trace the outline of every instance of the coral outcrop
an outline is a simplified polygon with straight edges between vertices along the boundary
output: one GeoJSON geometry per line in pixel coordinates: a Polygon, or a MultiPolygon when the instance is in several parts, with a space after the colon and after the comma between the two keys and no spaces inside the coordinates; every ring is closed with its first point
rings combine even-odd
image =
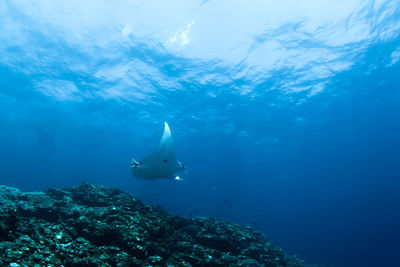
{"type": "Polygon", "coordinates": [[[304,266],[304,262],[295,257],[288,256],[278,247],[270,243],[263,234],[250,228],[211,218],[182,218],[171,214],[159,207],[144,205],[141,201],[118,189],[84,184],[73,188],[52,188],[45,192],[24,193],[14,188],[0,186],[0,256],[0,266],[205,266],[304,266]]]}

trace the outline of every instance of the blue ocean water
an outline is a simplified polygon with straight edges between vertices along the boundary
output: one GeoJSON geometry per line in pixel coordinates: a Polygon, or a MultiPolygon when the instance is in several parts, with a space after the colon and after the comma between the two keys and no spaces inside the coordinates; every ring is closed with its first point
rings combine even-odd
{"type": "Polygon", "coordinates": [[[121,188],[149,203],[159,204],[172,212],[185,216],[212,216],[251,226],[259,230],[288,253],[295,254],[311,263],[326,263],[335,266],[397,266],[400,246],[400,6],[397,0],[363,1],[251,1],[164,1],[28,1],[0,1],[0,183],[27,191],[42,190],[52,186],[74,186],[84,182],[121,188]],[[132,158],[141,158],[156,147],[162,134],[164,120],[170,124],[178,159],[188,166],[188,174],[184,181],[157,180],[149,181],[133,178],[129,168],[132,158]]]}

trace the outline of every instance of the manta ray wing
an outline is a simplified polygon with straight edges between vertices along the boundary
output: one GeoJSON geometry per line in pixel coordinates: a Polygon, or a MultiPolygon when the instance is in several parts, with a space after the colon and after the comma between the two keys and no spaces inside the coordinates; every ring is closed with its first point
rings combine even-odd
{"type": "Polygon", "coordinates": [[[176,157],[175,150],[171,133],[170,129],[167,123],[165,122],[164,132],[159,144],[158,148],[150,154],[148,156],[144,157],[141,163],[146,164],[151,164],[149,165],[156,164],[156,165],[161,162],[165,163],[172,162],[176,162],[176,157]]]}
{"type": "Polygon", "coordinates": [[[181,169],[181,164],[176,160],[176,156],[172,137],[170,129],[167,123],[165,124],[164,132],[159,145],[157,149],[150,154],[145,157],[137,164],[132,164],[132,171],[135,176],[139,178],[147,179],[170,178],[174,178],[174,173],[181,169]]]}

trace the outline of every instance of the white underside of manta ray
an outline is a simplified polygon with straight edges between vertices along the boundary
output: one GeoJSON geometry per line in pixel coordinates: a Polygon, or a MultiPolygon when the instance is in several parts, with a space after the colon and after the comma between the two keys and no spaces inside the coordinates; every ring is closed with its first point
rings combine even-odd
{"type": "Polygon", "coordinates": [[[144,179],[151,180],[162,178],[167,179],[181,179],[177,174],[178,172],[185,171],[186,167],[180,162],[176,160],[176,156],[172,137],[170,129],[166,121],[163,135],[160,141],[158,148],[150,154],[145,157],[140,161],[132,160],[131,169],[132,172],[135,177],[144,179]]]}

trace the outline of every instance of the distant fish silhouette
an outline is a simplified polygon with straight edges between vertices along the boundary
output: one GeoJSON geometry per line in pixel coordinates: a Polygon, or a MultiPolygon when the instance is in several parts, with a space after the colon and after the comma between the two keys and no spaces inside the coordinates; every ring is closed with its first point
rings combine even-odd
{"type": "Polygon", "coordinates": [[[182,180],[176,173],[186,171],[186,166],[180,162],[176,160],[175,151],[171,134],[170,129],[167,123],[165,122],[164,132],[159,145],[157,149],[147,156],[140,161],[132,160],[131,169],[132,172],[135,177],[150,180],[158,179],[160,178],[182,180]]]}

